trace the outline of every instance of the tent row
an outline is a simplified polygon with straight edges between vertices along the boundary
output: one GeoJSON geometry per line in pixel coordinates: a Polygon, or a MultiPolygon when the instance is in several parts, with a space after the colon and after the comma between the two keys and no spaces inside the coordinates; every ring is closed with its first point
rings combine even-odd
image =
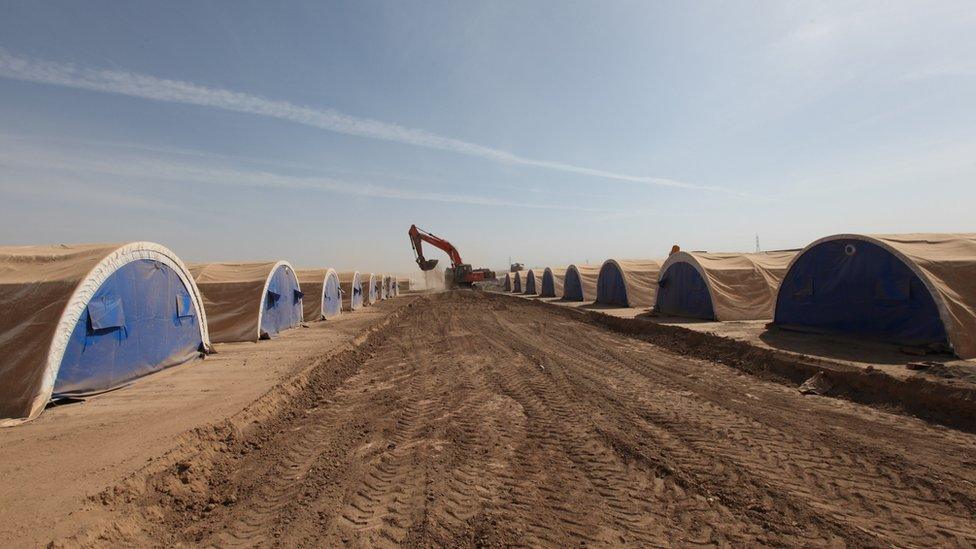
{"type": "Polygon", "coordinates": [[[570,265],[564,268],[544,268],[537,283],[538,268],[525,273],[508,273],[502,282],[505,291],[622,307],[651,308],[658,315],[722,321],[772,320],[772,325],[795,331],[842,334],[903,345],[950,351],[962,358],[976,358],[976,234],[925,234],[881,235],[839,234],[817,240],[801,250],[750,253],[674,252],[665,260],[607,260],[601,265],[570,265]]]}
{"type": "Polygon", "coordinates": [[[0,319],[0,426],[37,417],[52,398],[89,395],[117,388],[145,375],[183,363],[210,351],[212,343],[252,341],[270,338],[305,321],[327,319],[399,293],[394,277],[329,269],[296,270],[286,261],[185,265],[172,251],[156,243],[135,242],[117,245],[95,245],[0,247],[0,303],[5,313],[0,319]]]}

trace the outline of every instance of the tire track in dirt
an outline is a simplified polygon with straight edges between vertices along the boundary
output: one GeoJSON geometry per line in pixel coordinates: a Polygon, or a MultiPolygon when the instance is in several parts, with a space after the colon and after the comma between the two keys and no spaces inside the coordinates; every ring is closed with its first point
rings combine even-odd
{"type": "MultiPolygon", "coordinates": [[[[652,513],[654,508],[663,509],[661,515],[653,521],[667,527],[669,533],[663,540],[678,540],[686,544],[706,544],[728,542],[728,537],[742,541],[752,541],[751,536],[741,537],[738,524],[725,534],[717,533],[711,525],[736,524],[729,516],[719,518],[707,498],[675,482],[670,468],[654,462],[626,464],[626,456],[619,455],[599,430],[600,421],[605,414],[604,405],[591,409],[588,415],[584,409],[569,411],[556,403],[555,408],[562,411],[558,419],[560,425],[571,425],[578,429],[579,418],[588,416],[593,419],[594,426],[583,434],[577,434],[575,439],[586,441],[588,448],[567,448],[567,454],[583,457],[577,465],[588,471],[597,483],[605,483],[609,476],[614,481],[598,493],[605,497],[610,508],[627,515],[632,513],[619,510],[621,497],[612,495],[608,488],[634,486],[638,489],[623,496],[630,501],[639,501],[651,492],[657,497],[650,502],[646,512],[652,513]],[[638,474],[624,479],[618,472],[626,467],[637,470],[638,474]],[[640,484],[651,478],[654,489],[650,492],[640,484]]],[[[567,378],[561,367],[566,363],[576,361],[576,349],[567,348],[566,352],[554,356],[550,353],[540,354],[535,346],[525,344],[518,330],[509,330],[506,338],[501,338],[507,346],[529,357],[530,361],[548,363],[549,379],[539,380],[538,376],[533,376],[532,385],[536,393],[546,395],[547,407],[550,401],[568,402],[585,402],[591,398],[580,394],[581,399],[566,398],[567,378]]],[[[575,379],[569,383],[579,383],[575,379]]],[[[650,543],[645,538],[642,543],[650,543]]],[[[578,372],[573,372],[574,379],[578,372]]]]}
{"type": "Polygon", "coordinates": [[[421,546],[467,545],[742,546],[746,545],[839,546],[971,546],[976,544],[974,448],[976,437],[841,401],[808,397],[717,364],[677,356],[652,345],[554,314],[525,301],[473,292],[456,292],[421,298],[395,327],[373,337],[346,358],[324,362],[317,370],[325,380],[296,396],[283,412],[177,468],[147,483],[149,491],[128,498],[155,543],[224,546],[421,546]]]}
{"type": "MultiPolygon", "coordinates": [[[[290,425],[271,442],[262,446],[269,449],[270,459],[245,460],[239,470],[222,482],[232,487],[250,477],[255,479],[253,490],[237,500],[234,507],[244,512],[230,515],[229,520],[215,527],[217,534],[212,542],[215,546],[264,546],[292,535],[293,516],[309,511],[306,504],[317,497],[323,485],[330,480],[330,474],[348,462],[370,428],[375,426],[365,408],[372,408],[371,413],[382,408],[382,396],[393,388],[375,387],[367,399],[343,386],[333,398],[304,413],[297,425],[290,425]]],[[[349,379],[350,386],[369,383],[361,372],[349,379]]]]}
{"type": "MultiPolygon", "coordinates": [[[[622,356],[614,352],[616,346],[593,346],[616,356],[593,357],[578,353],[559,357],[563,364],[580,364],[576,374],[586,371],[588,365],[606,364],[599,372],[591,372],[598,386],[614,381],[616,395],[597,395],[603,404],[621,400],[639,403],[633,412],[641,414],[652,424],[666,426],[669,435],[680,434],[698,452],[755,469],[762,482],[783,482],[786,493],[795,492],[810,505],[823,509],[830,508],[839,500],[845,504],[831,508],[831,512],[839,514],[837,523],[866,522],[866,527],[858,526],[874,535],[917,530],[913,542],[923,545],[939,539],[941,544],[972,544],[972,506],[968,496],[961,492],[941,494],[939,498],[928,497],[929,489],[910,485],[926,484],[916,473],[900,476],[895,469],[868,463],[863,458],[863,447],[848,453],[831,452],[831,445],[812,443],[808,440],[767,426],[703,399],[690,397],[691,392],[661,390],[675,372],[663,372],[650,384],[645,377],[628,375],[620,369],[638,370],[647,362],[655,362],[655,356],[645,356],[635,363],[633,355],[622,356]],[[714,442],[732,438],[738,443],[730,448],[714,442]],[[919,515],[929,515],[928,527],[919,528],[919,515]],[[850,512],[854,506],[859,512],[850,512]]],[[[516,330],[522,340],[532,330],[516,330]]],[[[857,533],[838,530],[848,538],[857,533]]],[[[802,431],[799,425],[793,424],[791,428],[802,431]]]]}

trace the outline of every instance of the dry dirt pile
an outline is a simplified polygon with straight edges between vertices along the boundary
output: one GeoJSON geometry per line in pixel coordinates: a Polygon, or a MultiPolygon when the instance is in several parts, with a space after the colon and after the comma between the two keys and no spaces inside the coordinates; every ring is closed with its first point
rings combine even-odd
{"type": "Polygon", "coordinates": [[[394,544],[665,545],[727,544],[971,546],[976,543],[976,437],[836,399],[802,396],[788,387],[763,381],[719,364],[674,355],[655,346],[506,297],[470,292],[453,292],[420,298],[394,329],[374,334],[366,344],[320,366],[305,391],[295,396],[279,415],[241,432],[217,432],[193,455],[146,479],[144,488],[125,488],[104,497],[117,526],[101,541],[240,545],[331,546],[343,543],[372,546],[394,544]]]}

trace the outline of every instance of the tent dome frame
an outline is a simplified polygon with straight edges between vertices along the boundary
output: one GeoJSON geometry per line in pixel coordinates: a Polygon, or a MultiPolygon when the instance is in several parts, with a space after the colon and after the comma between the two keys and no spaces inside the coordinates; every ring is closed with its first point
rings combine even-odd
{"type": "Polygon", "coordinates": [[[657,285],[662,269],[661,263],[656,260],[632,260],[611,258],[604,261],[601,265],[598,272],[594,302],[605,305],[613,305],[631,308],[645,308],[649,306],[653,306],[656,295],[657,285]],[[606,270],[613,267],[619,274],[623,283],[623,291],[625,295],[626,303],[622,305],[614,302],[608,301],[606,296],[602,296],[605,284],[601,282],[604,276],[609,276],[606,270]],[[653,295],[651,299],[643,298],[636,291],[639,284],[634,278],[631,267],[624,268],[626,264],[643,267],[654,265],[658,269],[656,274],[653,278],[653,285],[649,290],[653,295]]]}
{"type": "Polygon", "coordinates": [[[121,245],[103,258],[89,271],[77,286],[65,305],[53,336],[44,367],[44,372],[39,392],[34,396],[28,420],[38,416],[51,397],[61,364],[74,328],[82,317],[90,301],[105,281],[114,273],[129,263],[141,260],[155,261],[171,269],[178,277],[191,296],[193,305],[199,320],[198,325],[204,350],[208,352],[212,351],[202,297],[187,267],[178,256],[166,247],[152,242],[138,241],[121,245]]]}
{"type": "MultiPolygon", "coordinates": [[[[295,283],[298,290],[301,291],[300,283],[296,272],[291,263],[285,260],[278,260],[271,269],[265,281],[259,302],[258,325],[258,332],[257,337],[259,340],[262,336],[262,331],[261,329],[263,317],[265,301],[264,301],[273,277],[280,267],[287,267],[295,283]]],[[[303,314],[303,304],[299,309],[303,314]]],[[[303,316],[302,321],[305,321],[303,316]]],[[[305,299],[303,295],[302,300],[305,299]]]]}
{"type": "Polygon", "coordinates": [[[543,269],[528,269],[526,272],[526,276],[523,285],[523,295],[537,295],[541,293],[542,279],[542,275],[543,269]]]}
{"type": "Polygon", "coordinates": [[[710,280],[700,263],[693,254],[683,251],[679,251],[670,255],[661,266],[659,280],[663,280],[669,268],[676,263],[685,263],[692,267],[698,274],[701,278],[707,290],[709,297],[709,304],[712,310],[713,320],[717,316],[715,312],[715,297],[710,280]]]}
{"type": "MultiPolygon", "coordinates": [[[[959,336],[954,336],[953,323],[948,309],[941,293],[936,288],[929,276],[911,259],[899,250],[883,240],[870,235],[850,233],[842,233],[821,238],[805,246],[791,261],[783,280],[788,280],[796,264],[806,253],[822,244],[838,240],[856,240],[877,246],[889,253],[898,260],[915,275],[927,290],[935,305],[949,344],[958,353],[954,340],[959,336]]],[[[775,313],[779,308],[779,303],[783,296],[783,284],[776,296],[773,324],[778,324],[775,313]]]]}
{"type": "Polygon", "coordinates": [[[354,312],[366,306],[364,302],[365,296],[363,291],[361,271],[344,271],[337,274],[339,281],[340,295],[341,301],[340,307],[341,311],[354,312]],[[347,290],[343,289],[343,284],[348,284],[349,287],[348,292],[349,308],[346,309],[347,290]],[[357,282],[359,299],[357,305],[356,296],[357,282]],[[343,276],[348,276],[348,280],[344,282],[343,276]]]}
{"type": "Polygon", "coordinates": [[[543,272],[539,289],[539,297],[561,298],[562,289],[563,289],[566,271],[567,269],[562,267],[556,268],[550,267],[546,267],[543,272]],[[551,280],[552,293],[546,291],[546,279],[551,280]]]}
{"type": "Polygon", "coordinates": [[[338,312],[332,317],[340,316],[342,311],[341,286],[340,286],[338,274],[334,268],[327,268],[325,276],[322,285],[323,285],[322,292],[320,296],[320,304],[322,304],[321,311],[323,318],[331,318],[325,316],[325,310],[324,303],[327,297],[328,281],[330,278],[334,278],[336,282],[336,286],[339,290],[339,303],[338,312]]]}
{"type": "Polygon", "coordinates": [[[578,264],[569,264],[566,268],[563,280],[563,292],[561,298],[562,300],[583,302],[584,303],[592,303],[596,298],[598,273],[601,268],[594,265],[588,264],[576,265],[578,264]],[[570,287],[571,273],[575,280],[579,285],[580,295],[580,299],[576,299],[574,295],[572,299],[567,296],[567,291],[570,287]],[[588,286],[593,286],[590,289],[593,295],[587,295],[588,286]],[[586,275],[580,269],[581,266],[585,268],[586,275]],[[592,277],[592,281],[584,280],[592,277]]]}

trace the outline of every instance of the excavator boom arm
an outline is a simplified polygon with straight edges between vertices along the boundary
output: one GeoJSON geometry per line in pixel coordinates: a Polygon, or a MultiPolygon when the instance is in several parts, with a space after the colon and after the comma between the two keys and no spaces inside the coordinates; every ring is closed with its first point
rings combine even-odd
{"type": "Polygon", "coordinates": [[[416,261],[421,270],[426,271],[432,270],[437,265],[437,260],[429,260],[424,257],[422,243],[426,242],[431,245],[444,251],[450,258],[452,263],[452,267],[456,268],[463,264],[462,260],[458,251],[451,243],[419,228],[412,224],[408,233],[416,256],[416,261]]]}

